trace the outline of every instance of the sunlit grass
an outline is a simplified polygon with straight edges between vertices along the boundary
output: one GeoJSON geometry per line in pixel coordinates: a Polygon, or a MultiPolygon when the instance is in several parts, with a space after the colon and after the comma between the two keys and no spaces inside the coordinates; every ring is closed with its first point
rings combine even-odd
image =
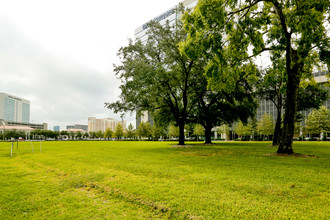
{"type": "Polygon", "coordinates": [[[10,157],[10,143],[0,143],[0,219],[12,219],[27,218],[42,219],[46,218],[55,219],[98,219],[143,219],[147,218],[164,219],[168,218],[177,219],[188,218],[207,219],[329,219],[329,170],[330,148],[329,143],[319,142],[298,142],[293,145],[296,152],[308,155],[316,155],[312,157],[280,157],[272,155],[277,149],[269,147],[270,142],[221,142],[215,145],[206,146],[195,143],[189,148],[171,148],[176,143],[164,142],[114,142],[42,142],[40,151],[40,142],[20,142],[18,148],[14,145],[13,157],[10,157]]]}

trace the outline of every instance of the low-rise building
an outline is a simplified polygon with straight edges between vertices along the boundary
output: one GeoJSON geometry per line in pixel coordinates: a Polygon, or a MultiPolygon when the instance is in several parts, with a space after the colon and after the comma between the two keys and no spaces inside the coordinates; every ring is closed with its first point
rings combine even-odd
{"type": "Polygon", "coordinates": [[[113,131],[115,131],[116,127],[118,124],[122,124],[124,131],[126,128],[126,122],[125,120],[121,120],[121,121],[110,118],[98,119],[95,117],[89,117],[88,120],[88,132],[95,132],[100,131],[105,132],[107,128],[109,128],[113,131]]]}

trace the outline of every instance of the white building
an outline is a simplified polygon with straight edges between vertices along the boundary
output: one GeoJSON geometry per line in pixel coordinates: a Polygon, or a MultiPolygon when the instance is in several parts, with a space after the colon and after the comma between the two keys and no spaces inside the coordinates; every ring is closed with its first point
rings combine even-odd
{"type": "Polygon", "coordinates": [[[12,122],[16,122],[29,123],[30,121],[30,101],[16,96],[4,93],[0,93],[0,120],[8,121],[12,122]]]}
{"type": "Polygon", "coordinates": [[[126,128],[126,122],[125,120],[121,120],[121,121],[110,118],[98,119],[95,117],[89,117],[88,120],[88,132],[96,132],[100,131],[105,132],[107,128],[109,128],[113,131],[115,131],[116,127],[118,124],[122,124],[124,131],[126,128]]]}

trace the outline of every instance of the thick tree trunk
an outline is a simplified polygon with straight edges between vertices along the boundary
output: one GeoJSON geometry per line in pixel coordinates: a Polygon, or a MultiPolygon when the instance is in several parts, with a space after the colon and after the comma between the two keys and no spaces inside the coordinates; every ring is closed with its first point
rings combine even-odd
{"type": "Polygon", "coordinates": [[[287,90],[285,106],[285,111],[283,123],[282,133],[279,147],[277,151],[277,153],[282,154],[293,154],[293,150],[292,146],[293,140],[295,122],[297,107],[297,97],[299,86],[300,81],[299,79],[299,75],[297,69],[296,71],[292,70],[292,72],[288,74],[287,90]]]}
{"type": "Polygon", "coordinates": [[[179,126],[179,145],[185,145],[185,138],[184,129],[185,125],[184,123],[180,123],[179,126]]]}
{"type": "Polygon", "coordinates": [[[277,110],[277,119],[275,127],[273,141],[272,145],[275,146],[279,145],[280,141],[281,133],[281,127],[282,115],[281,108],[280,106],[277,110]]]}
{"type": "Polygon", "coordinates": [[[211,144],[212,142],[211,137],[212,127],[210,126],[206,126],[205,128],[204,126],[205,132],[205,144],[211,144]]]}

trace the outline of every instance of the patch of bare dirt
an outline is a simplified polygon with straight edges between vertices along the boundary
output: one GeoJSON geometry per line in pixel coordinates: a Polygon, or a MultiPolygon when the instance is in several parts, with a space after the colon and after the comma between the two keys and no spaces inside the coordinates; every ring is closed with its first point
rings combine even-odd
{"type": "Polygon", "coordinates": [[[318,158],[317,156],[313,155],[309,155],[296,153],[290,154],[285,154],[271,153],[273,154],[269,154],[267,155],[272,156],[286,157],[290,157],[305,158],[318,158]]]}
{"type": "Polygon", "coordinates": [[[188,148],[193,147],[195,146],[189,145],[174,145],[170,147],[175,148],[188,148]]]}

